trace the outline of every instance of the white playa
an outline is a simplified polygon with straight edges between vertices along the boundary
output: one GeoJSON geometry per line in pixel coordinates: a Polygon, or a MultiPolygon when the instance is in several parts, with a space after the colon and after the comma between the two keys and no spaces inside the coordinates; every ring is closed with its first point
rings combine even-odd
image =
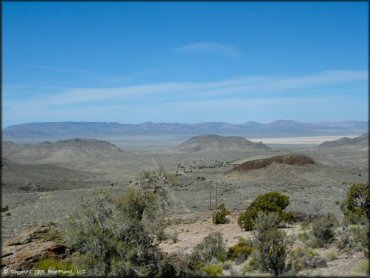
{"type": "Polygon", "coordinates": [[[336,135],[334,136],[320,136],[298,137],[292,137],[270,138],[254,138],[248,139],[255,142],[257,142],[262,141],[263,143],[268,144],[315,144],[320,144],[326,141],[331,141],[339,139],[343,137],[353,138],[358,136],[360,135],[336,135]]]}

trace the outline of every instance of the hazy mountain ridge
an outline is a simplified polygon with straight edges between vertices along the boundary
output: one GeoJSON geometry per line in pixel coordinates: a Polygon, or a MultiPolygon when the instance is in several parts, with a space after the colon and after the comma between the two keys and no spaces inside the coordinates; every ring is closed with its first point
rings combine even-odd
{"type": "Polygon", "coordinates": [[[360,136],[352,138],[344,137],[341,138],[333,141],[326,141],[319,145],[320,148],[327,147],[334,147],[347,146],[345,145],[352,146],[367,146],[368,144],[369,134],[367,133],[360,136]]]}
{"type": "Polygon", "coordinates": [[[279,120],[270,123],[248,122],[240,124],[233,124],[222,122],[207,122],[191,124],[179,123],[157,123],[147,122],[139,124],[124,124],[108,122],[55,122],[29,123],[9,126],[2,131],[3,138],[8,140],[12,138],[22,138],[59,137],[67,136],[71,137],[82,136],[109,135],[135,135],[174,134],[190,134],[194,135],[209,134],[248,134],[249,137],[254,136],[296,136],[319,135],[359,134],[368,132],[368,122],[364,121],[349,121],[334,123],[302,123],[294,121],[283,120],[279,120]]]}

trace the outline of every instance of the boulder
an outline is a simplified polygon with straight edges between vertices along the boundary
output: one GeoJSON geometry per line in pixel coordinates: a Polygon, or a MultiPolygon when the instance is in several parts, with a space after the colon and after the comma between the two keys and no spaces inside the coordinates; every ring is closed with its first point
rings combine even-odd
{"type": "Polygon", "coordinates": [[[17,236],[4,242],[2,249],[1,262],[1,267],[7,269],[23,271],[32,269],[40,259],[51,258],[62,259],[69,255],[68,247],[61,243],[58,230],[54,224],[44,224],[35,226],[24,231],[17,236]]]}

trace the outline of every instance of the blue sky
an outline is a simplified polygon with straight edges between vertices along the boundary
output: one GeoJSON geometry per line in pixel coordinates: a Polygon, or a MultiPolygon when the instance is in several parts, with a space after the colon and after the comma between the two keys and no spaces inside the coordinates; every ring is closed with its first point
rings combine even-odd
{"type": "Polygon", "coordinates": [[[184,122],[223,121],[233,123],[252,121],[267,122],[284,119],[306,122],[368,120],[368,2],[280,2],[276,3],[236,2],[209,3],[205,2],[141,3],[130,2],[106,3],[101,2],[79,3],[66,2],[16,3],[5,2],[3,6],[3,126],[31,122],[56,121],[108,121],[125,123],[156,122],[184,122]]]}

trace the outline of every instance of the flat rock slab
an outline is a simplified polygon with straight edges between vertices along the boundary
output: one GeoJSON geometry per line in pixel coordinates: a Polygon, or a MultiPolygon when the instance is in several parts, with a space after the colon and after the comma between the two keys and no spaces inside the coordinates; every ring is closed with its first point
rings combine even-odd
{"type": "Polygon", "coordinates": [[[57,228],[53,225],[44,225],[46,224],[32,227],[24,231],[17,236],[4,242],[2,249],[1,264],[1,268],[4,268],[14,270],[27,270],[32,269],[39,260],[45,258],[65,258],[69,253],[68,248],[59,241],[57,228]]]}

